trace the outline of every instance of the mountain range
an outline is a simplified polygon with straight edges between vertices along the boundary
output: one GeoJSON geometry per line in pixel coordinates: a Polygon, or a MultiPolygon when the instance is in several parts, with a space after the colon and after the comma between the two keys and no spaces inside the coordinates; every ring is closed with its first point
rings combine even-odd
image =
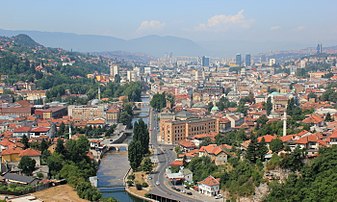
{"type": "Polygon", "coordinates": [[[82,52],[93,52],[116,51],[124,51],[137,53],[143,53],[155,56],[161,56],[167,53],[173,52],[176,55],[194,56],[203,54],[204,50],[203,48],[191,40],[183,38],[171,36],[163,36],[151,35],[129,40],[126,40],[110,36],[88,35],[82,35],[70,33],[52,32],[31,31],[23,30],[8,30],[0,29],[0,36],[5,36],[9,37],[21,34],[28,34],[32,39],[41,44],[48,47],[53,47],[82,52]]]}

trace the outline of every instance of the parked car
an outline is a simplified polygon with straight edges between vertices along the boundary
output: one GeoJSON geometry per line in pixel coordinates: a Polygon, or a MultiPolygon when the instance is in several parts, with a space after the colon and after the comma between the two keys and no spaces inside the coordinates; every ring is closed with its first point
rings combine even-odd
{"type": "Polygon", "coordinates": [[[192,195],[192,192],[186,192],[187,195],[192,195]]]}

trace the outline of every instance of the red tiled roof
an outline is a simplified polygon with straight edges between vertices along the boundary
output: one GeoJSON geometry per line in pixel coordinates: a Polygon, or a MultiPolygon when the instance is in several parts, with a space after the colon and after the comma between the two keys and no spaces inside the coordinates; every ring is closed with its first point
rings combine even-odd
{"type": "Polygon", "coordinates": [[[12,132],[17,133],[22,133],[29,132],[31,129],[31,127],[27,127],[24,126],[14,129],[14,131],[12,132]]]}
{"type": "Polygon", "coordinates": [[[181,160],[176,160],[172,162],[171,161],[170,166],[175,167],[183,166],[183,163],[185,163],[181,160]]]}
{"type": "Polygon", "coordinates": [[[196,145],[192,142],[188,140],[182,140],[178,142],[179,145],[185,148],[196,148],[196,145]]]}
{"type": "Polygon", "coordinates": [[[277,136],[275,135],[267,135],[259,137],[258,137],[257,141],[258,139],[258,142],[261,142],[264,137],[266,143],[270,143],[272,140],[277,138],[277,136]]]}
{"type": "Polygon", "coordinates": [[[24,150],[22,150],[19,155],[20,157],[27,156],[41,156],[41,152],[30,148],[24,150]]]}
{"type": "Polygon", "coordinates": [[[38,128],[34,128],[30,131],[32,132],[36,132],[45,133],[49,131],[50,129],[51,128],[41,127],[36,127],[38,128]]]}
{"type": "Polygon", "coordinates": [[[207,152],[208,154],[212,154],[217,155],[223,151],[221,147],[216,145],[217,144],[209,144],[211,145],[203,146],[199,149],[199,152],[207,152]]]}
{"type": "Polygon", "coordinates": [[[288,135],[280,137],[281,141],[283,142],[287,142],[293,139],[294,137],[294,135],[288,135]]]}
{"type": "Polygon", "coordinates": [[[18,154],[21,154],[19,153],[23,150],[20,148],[8,148],[10,149],[3,150],[1,154],[3,155],[1,156],[5,155],[18,154]]]}
{"type": "Polygon", "coordinates": [[[324,120],[322,117],[316,114],[312,114],[310,115],[301,122],[306,123],[312,123],[317,124],[323,122],[324,120]]]}
{"type": "Polygon", "coordinates": [[[198,183],[198,184],[202,184],[207,185],[213,187],[211,186],[216,186],[220,184],[219,180],[210,175],[211,176],[209,176],[203,180],[199,182],[198,183]]]}

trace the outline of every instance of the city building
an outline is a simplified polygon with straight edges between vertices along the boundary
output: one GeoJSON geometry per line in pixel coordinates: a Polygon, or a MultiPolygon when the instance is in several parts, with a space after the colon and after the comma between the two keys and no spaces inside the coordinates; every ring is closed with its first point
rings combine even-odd
{"type": "Polygon", "coordinates": [[[160,132],[161,140],[166,144],[176,144],[180,141],[198,134],[204,134],[212,132],[218,132],[218,123],[216,119],[210,118],[198,118],[192,117],[189,113],[185,111],[180,111],[182,112],[177,113],[174,120],[170,119],[168,120],[164,119],[160,119],[160,132]]]}
{"type": "Polygon", "coordinates": [[[245,59],[245,66],[251,66],[251,55],[250,54],[246,54],[245,59]]]}
{"type": "Polygon", "coordinates": [[[211,176],[209,176],[203,180],[199,182],[198,181],[198,185],[199,193],[204,194],[210,196],[215,196],[219,194],[220,192],[220,179],[217,179],[210,175],[211,176]]]}
{"type": "Polygon", "coordinates": [[[69,105],[68,108],[68,115],[74,119],[81,120],[91,120],[101,118],[105,118],[104,106],[98,105],[100,106],[92,106],[74,105],[69,105]]]}
{"type": "Polygon", "coordinates": [[[119,69],[118,65],[112,64],[114,65],[110,65],[110,76],[114,78],[115,76],[115,75],[119,74],[119,69]]]}
{"type": "Polygon", "coordinates": [[[235,59],[236,65],[237,66],[242,66],[242,59],[241,54],[238,53],[236,56],[236,61],[235,59]]]}
{"type": "Polygon", "coordinates": [[[274,58],[270,58],[269,61],[269,66],[272,66],[276,64],[276,59],[274,58]]]}
{"type": "Polygon", "coordinates": [[[203,56],[202,58],[201,65],[204,67],[209,67],[210,65],[209,57],[203,56]]]}

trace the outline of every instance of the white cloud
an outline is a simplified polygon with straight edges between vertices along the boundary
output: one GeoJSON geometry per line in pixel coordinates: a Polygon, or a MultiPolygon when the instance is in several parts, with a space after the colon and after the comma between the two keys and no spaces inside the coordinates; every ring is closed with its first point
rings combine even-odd
{"type": "Polygon", "coordinates": [[[274,26],[270,27],[270,30],[273,31],[277,31],[281,29],[281,27],[279,26],[274,26]]]}
{"type": "Polygon", "coordinates": [[[201,31],[226,31],[230,29],[231,28],[237,27],[244,28],[250,28],[254,20],[248,19],[244,16],[244,10],[240,10],[239,12],[233,15],[217,15],[210,17],[206,23],[199,24],[196,28],[196,30],[201,31]]]}
{"type": "Polygon", "coordinates": [[[137,30],[138,33],[144,33],[158,31],[162,29],[165,25],[166,24],[157,20],[145,20],[140,23],[140,25],[137,30]]]}

